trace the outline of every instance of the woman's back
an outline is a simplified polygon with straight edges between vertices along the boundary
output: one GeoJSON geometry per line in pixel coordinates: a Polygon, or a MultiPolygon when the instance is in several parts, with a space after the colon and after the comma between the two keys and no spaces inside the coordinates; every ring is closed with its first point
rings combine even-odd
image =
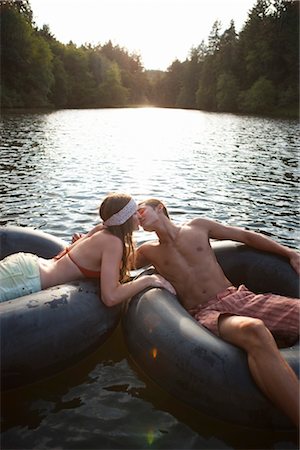
{"type": "Polygon", "coordinates": [[[121,241],[107,231],[96,227],[87,235],[78,240],[55,258],[48,260],[40,258],[39,263],[42,290],[52,286],[69,282],[76,279],[91,278],[100,278],[102,256],[104,250],[108,250],[110,243],[114,240],[119,241],[120,248],[122,245],[121,241]]]}

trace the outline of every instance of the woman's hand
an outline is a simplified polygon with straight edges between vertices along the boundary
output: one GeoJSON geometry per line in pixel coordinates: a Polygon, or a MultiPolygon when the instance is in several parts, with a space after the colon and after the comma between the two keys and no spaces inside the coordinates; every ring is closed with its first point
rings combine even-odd
{"type": "Polygon", "coordinates": [[[167,290],[171,293],[175,295],[176,295],[176,292],[172,284],[159,274],[152,274],[154,275],[149,275],[149,276],[151,280],[151,285],[154,287],[163,288],[167,290]]]}

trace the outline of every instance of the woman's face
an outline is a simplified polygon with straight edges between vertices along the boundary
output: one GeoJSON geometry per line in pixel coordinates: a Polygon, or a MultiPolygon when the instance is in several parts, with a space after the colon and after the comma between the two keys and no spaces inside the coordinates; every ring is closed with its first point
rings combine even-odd
{"type": "Polygon", "coordinates": [[[139,221],[138,214],[139,213],[135,212],[132,217],[132,221],[133,231],[137,231],[139,228],[139,221]]]}

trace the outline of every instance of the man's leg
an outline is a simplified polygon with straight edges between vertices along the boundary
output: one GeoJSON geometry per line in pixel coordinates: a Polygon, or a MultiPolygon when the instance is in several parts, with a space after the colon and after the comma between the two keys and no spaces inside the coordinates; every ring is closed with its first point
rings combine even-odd
{"type": "Polygon", "coordinates": [[[248,317],[222,315],[219,319],[219,332],[221,337],[225,340],[241,348],[247,352],[249,368],[252,375],[256,383],[266,396],[290,418],[297,427],[299,426],[299,382],[295,373],[287,363],[281,354],[272,335],[261,320],[248,317]]]}

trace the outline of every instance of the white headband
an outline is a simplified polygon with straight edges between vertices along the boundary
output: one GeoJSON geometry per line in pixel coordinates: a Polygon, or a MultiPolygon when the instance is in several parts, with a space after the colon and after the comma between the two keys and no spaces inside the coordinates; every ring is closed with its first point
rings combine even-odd
{"type": "Polygon", "coordinates": [[[103,223],[104,225],[109,226],[123,225],[137,210],[137,205],[135,201],[131,198],[131,199],[121,210],[114,214],[109,218],[105,221],[103,223]]]}

